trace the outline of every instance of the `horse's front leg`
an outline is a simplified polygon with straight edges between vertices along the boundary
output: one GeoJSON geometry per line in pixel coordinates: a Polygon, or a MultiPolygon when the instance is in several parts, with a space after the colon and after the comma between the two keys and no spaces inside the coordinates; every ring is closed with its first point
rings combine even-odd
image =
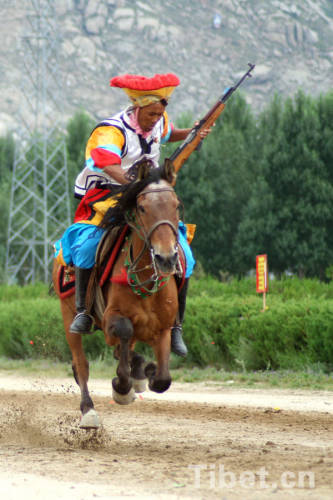
{"type": "Polygon", "coordinates": [[[171,329],[164,329],[161,333],[157,342],[153,347],[157,363],[157,367],[154,363],[148,363],[145,369],[145,374],[149,380],[149,387],[152,391],[160,393],[165,391],[171,386],[171,378],[169,370],[170,346],[171,329]]]}
{"type": "Polygon", "coordinates": [[[134,401],[135,397],[135,392],[132,386],[130,360],[130,344],[133,334],[133,326],[131,321],[127,318],[119,316],[111,316],[106,319],[105,324],[105,332],[107,336],[112,342],[112,337],[119,339],[119,345],[117,349],[117,357],[119,357],[119,361],[116,372],[118,376],[112,379],[113,397],[114,401],[119,404],[128,404],[134,401]]]}

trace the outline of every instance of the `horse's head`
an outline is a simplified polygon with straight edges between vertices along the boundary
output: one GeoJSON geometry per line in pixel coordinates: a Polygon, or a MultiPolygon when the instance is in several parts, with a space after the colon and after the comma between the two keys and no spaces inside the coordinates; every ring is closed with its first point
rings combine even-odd
{"type": "Polygon", "coordinates": [[[178,246],[179,200],[171,184],[174,180],[173,170],[170,166],[157,168],[148,160],[141,160],[128,170],[127,177],[129,183],[122,186],[116,198],[116,203],[107,211],[102,222],[101,227],[107,228],[128,223],[145,243],[145,248],[150,250],[153,265],[160,274],[170,274],[175,272],[178,261],[178,246]]]}
{"type": "Polygon", "coordinates": [[[171,185],[165,180],[160,180],[149,184],[137,195],[137,200],[135,212],[135,220],[138,226],[137,230],[150,249],[152,258],[159,272],[167,274],[176,272],[176,265],[178,261],[178,244],[179,202],[177,195],[171,185]]]}

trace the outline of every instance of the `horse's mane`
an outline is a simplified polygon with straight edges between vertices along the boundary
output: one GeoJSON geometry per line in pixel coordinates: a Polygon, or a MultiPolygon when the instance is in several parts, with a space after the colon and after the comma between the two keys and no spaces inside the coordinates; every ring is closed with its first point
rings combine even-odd
{"type": "Polygon", "coordinates": [[[100,227],[107,229],[117,226],[123,226],[126,222],[125,217],[128,212],[132,211],[136,207],[137,197],[140,192],[149,184],[158,182],[163,179],[169,181],[168,174],[163,167],[154,168],[152,162],[148,160],[144,160],[132,166],[129,170],[126,175],[130,183],[119,186],[116,190],[113,190],[111,196],[114,196],[116,202],[114,206],[109,208],[105,214],[100,224],[100,227]]]}

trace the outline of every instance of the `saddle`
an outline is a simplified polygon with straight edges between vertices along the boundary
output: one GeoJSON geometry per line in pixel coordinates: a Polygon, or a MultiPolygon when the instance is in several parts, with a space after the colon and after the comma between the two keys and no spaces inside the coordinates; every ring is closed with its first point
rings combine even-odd
{"type": "MultiPolygon", "coordinates": [[[[127,280],[122,280],[118,281],[111,278],[114,264],[123,245],[123,243],[130,230],[129,225],[119,227],[115,227],[104,233],[98,246],[96,253],[95,264],[91,274],[87,292],[87,310],[100,321],[104,315],[105,305],[103,291],[104,286],[109,280],[127,285],[127,280]]],[[[58,273],[58,281],[60,298],[65,298],[71,296],[75,291],[75,266],[60,266],[58,273]]],[[[184,253],[180,246],[180,263],[182,272],[180,276],[176,276],[176,282],[179,293],[185,281],[186,261],[184,253]]]]}
{"type": "MultiPolygon", "coordinates": [[[[113,266],[126,235],[130,231],[127,225],[124,227],[116,227],[104,233],[98,246],[96,252],[95,263],[89,282],[87,297],[89,297],[89,308],[87,303],[87,309],[91,311],[96,296],[104,297],[101,293],[95,289],[101,289],[111,274],[113,266]]],[[[66,266],[61,266],[58,271],[58,282],[60,298],[67,298],[75,293],[75,266],[70,265],[66,266]]],[[[103,308],[102,303],[98,309],[103,308]]]]}

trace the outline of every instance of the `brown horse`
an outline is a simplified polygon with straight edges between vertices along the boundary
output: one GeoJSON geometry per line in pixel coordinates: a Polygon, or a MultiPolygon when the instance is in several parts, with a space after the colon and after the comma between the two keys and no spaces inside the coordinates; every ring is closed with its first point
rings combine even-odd
{"type": "MultiPolygon", "coordinates": [[[[167,390],[171,383],[169,368],[171,329],[174,324],[178,308],[178,292],[176,282],[176,274],[180,274],[178,239],[179,200],[172,186],[172,175],[162,169],[149,169],[145,167],[138,170],[137,178],[122,188],[121,196],[117,196],[117,205],[107,212],[104,218],[103,227],[128,224],[130,231],[114,264],[111,281],[106,282],[102,290],[105,307],[100,318],[95,317],[96,325],[103,330],[106,343],[110,346],[115,346],[114,355],[118,359],[117,376],[112,380],[113,398],[118,404],[130,404],[135,398],[135,392],[142,392],[145,388],[145,379],[148,378],[149,388],[159,393],[167,390]],[[151,346],[155,355],[156,363],[146,363],[143,357],[134,351],[135,341],[141,341],[151,346]]],[[[61,308],[67,339],[72,355],[72,365],[74,377],[81,390],[81,400],[80,407],[82,415],[80,427],[87,428],[99,427],[99,420],[88,390],[89,364],[84,353],[81,335],[70,333],[69,328],[75,314],[74,296],[61,299],[61,308]]],[[[53,273],[54,286],[59,296],[59,289],[57,277],[59,265],[55,262],[53,273]]]]}

